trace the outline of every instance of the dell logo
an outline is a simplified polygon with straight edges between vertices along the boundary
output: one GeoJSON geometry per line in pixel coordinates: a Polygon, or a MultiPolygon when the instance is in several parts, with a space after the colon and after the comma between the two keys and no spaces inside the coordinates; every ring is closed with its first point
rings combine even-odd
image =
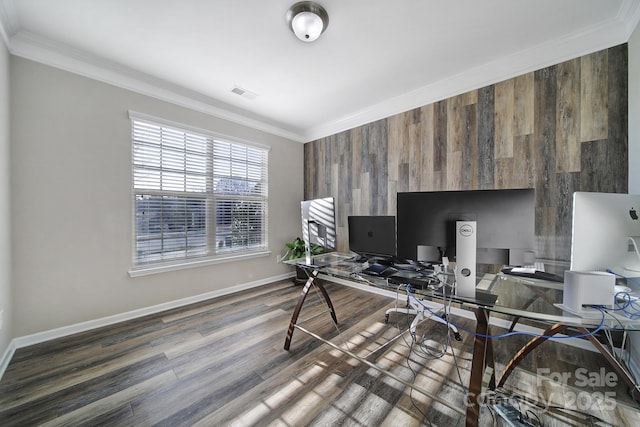
{"type": "Polygon", "coordinates": [[[629,210],[629,214],[632,220],[638,220],[638,215],[635,209],[633,207],[629,210]]]}
{"type": "Polygon", "coordinates": [[[472,235],[473,235],[473,228],[472,226],[468,224],[465,224],[460,227],[459,232],[461,236],[468,237],[472,235]]]}

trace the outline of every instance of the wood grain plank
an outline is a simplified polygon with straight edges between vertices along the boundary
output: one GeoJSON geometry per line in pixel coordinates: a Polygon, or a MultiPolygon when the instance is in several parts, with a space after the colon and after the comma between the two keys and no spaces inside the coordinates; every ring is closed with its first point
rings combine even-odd
{"type": "MultiPolygon", "coordinates": [[[[434,121],[433,125],[434,133],[434,150],[433,154],[434,160],[434,173],[439,172],[445,172],[447,168],[447,137],[448,109],[446,101],[438,101],[434,107],[434,121]]],[[[443,188],[445,187],[441,184],[436,188],[443,188]]],[[[443,178],[438,181],[442,182],[443,178]]]]}
{"type": "Polygon", "coordinates": [[[462,174],[461,172],[463,167],[462,154],[461,150],[454,152],[450,152],[447,154],[447,158],[446,181],[445,185],[444,190],[457,190],[462,188],[462,174]]]}
{"type": "MultiPolygon", "coordinates": [[[[397,192],[404,192],[409,191],[410,172],[411,168],[411,164],[407,163],[403,163],[398,166],[398,181],[396,182],[396,186],[397,192]]],[[[395,214],[395,211],[389,211],[394,214],[395,214]]],[[[392,197],[395,198],[395,195],[392,197]]]]}
{"type": "Polygon", "coordinates": [[[190,425],[195,420],[202,418],[210,411],[242,395],[243,393],[261,383],[260,377],[250,369],[244,366],[240,365],[235,368],[229,367],[218,369],[215,376],[198,373],[183,378],[177,383],[170,383],[156,388],[152,391],[136,397],[131,402],[134,414],[133,421],[135,425],[145,424],[152,425],[160,423],[167,425],[190,425]]]}
{"type": "Polygon", "coordinates": [[[514,187],[513,181],[514,173],[514,161],[513,157],[506,158],[496,159],[495,164],[496,177],[495,182],[495,189],[506,189],[514,187]]]}
{"type": "Polygon", "coordinates": [[[73,424],[78,425],[85,423],[89,423],[98,416],[101,416],[112,411],[115,406],[120,406],[126,404],[139,395],[149,392],[165,385],[176,381],[175,375],[171,372],[166,372],[141,383],[104,398],[42,424],[43,427],[67,425],[73,424]]]}
{"type": "Polygon", "coordinates": [[[422,168],[423,166],[421,162],[423,157],[422,150],[425,148],[422,140],[423,133],[422,128],[422,123],[418,122],[410,125],[407,127],[408,139],[408,151],[407,149],[409,160],[405,163],[409,164],[409,183],[408,187],[409,191],[416,191],[422,186],[422,168]]]}
{"type": "Polygon", "coordinates": [[[360,210],[362,213],[362,215],[374,215],[370,210],[371,203],[370,200],[371,193],[370,186],[370,172],[365,172],[361,174],[360,183],[361,181],[360,194],[360,210]]]}
{"type": "Polygon", "coordinates": [[[553,189],[555,184],[556,158],[555,150],[556,146],[556,97],[557,89],[556,78],[557,70],[554,66],[535,72],[536,97],[535,102],[535,135],[536,157],[535,162],[537,166],[536,185],[536,207],[547,207],[555,205],[553,189]]]}
{"type": "MultiPolygon", "coordinates": [[[[110,354],[111,357],[106,358],[103,351],[101,356],[96,357],[97,361],[80,370],[75,369],[71,369],[63,374],[56,376],[56,380],[50,383],[42,382],[30,383],[28,387],[22,387],[17,390],[9,390],[4,393],[0,401],[0,406],[5,410],[11,409],[44,399],[48,396],[79,385],[94,377],[108,374],[112,374],[137,363],[141,363],[156,355],[155,351],[148,348],[140,348],[120,355],[116,354],[110,354]]],[[[50,377],[49,380],[55,377],[50,377]]]]}
{"type": "Polygon", "coordinates": [[[581,143],[581,188],[597,192],[615,192],[620,187],[616,178],[619,174],[615,172],[621,170],[626,170],[625,164],[616,144],[606,140],[599,140],[581,143]]]}
{"type": "MultiPolygon", "coordinates": [[[[553,206],[548,206],[544,207],[540,207],[536,208],[536,221],[535,226],[537,233],[539,229],[540,236],[544,236],[538,242],[539,246],[538,250],[542,251],[542,253],[555,255],[557,235],[556,232],[556,212],[557,208],[553,206]]],[[[559,258],[551,258],[555,260],[559,258]]]]}
{"type": "Polygon", "coordinates": [[[223,328],[211,334],[204,336],[200,339],[172,347],[172,348],[165,351],[166,357],[170,360],[186,354],[192,353],[197,350],[211,345],[216,343],[220,340],[231,335],[236,334],[242,331],[249,330],[265,322],[269,322],[279,318],[282,319],[287,317],[287,311],[269,309],[269,311],[261,315],[246,318],[246,311],[244,314],[245,320],[240,322],[234,322],[228,327],[223,328]]]}
{"type": "MultiPolygon", "coordinates": [[[[333,150],[334,154],[333,167],[333,188],[332,195],[337,195],[336,200],[349,200],[349,195],[353,187],[352,180],[353,175],[349,169],[344,168],[345,162],[351,161],[352,155],[351,151],[352,147],[350,140],[350,132],[342,132],[336,136],[336,146],[333,150]]],[[[344,230],[347,226],[347,217],[352,210],[351,205],[346,205],[342,203],[335,203],[336,217],[338,230],[337,235],[338,240],[347,240],[346,244],[348,245],[348,240],[343,236],[346,236],[344,230]]]]}
{"type": "Polygon", "coordinates": [[[460,104],[461,106],[465,106],[474,105],[478,103],[478,91],[476,90],[471,90],[460,95],[460,104]]]}
{"type": "Polygon", "coordinates": [[[477,127],[477,111],[476,104],[469,104],[462,109],[463,125],[461,138],[462,144],[462,152],[461,189],[466,190],[479,189],[479,157],[477,127]]]}
{"type": "MultiPolygon", "coordinates": [[[[397,198],[396,196],[398,192],[403,191],[398,188],[398,182],[390,181],[388,183],[388,203],[386,215],[394,216],[397,211],[397,198]]],[[[406,165],[406,166],[408,170],[408,165],[406,165]]]]}
{"type": "Polygon", "coordinates": [[[477,113],[478,117],[477,122],[478,153],[479,185],[479,189],[491,189],[495,188],[494,182],[495,176],[495,146],[494,113],[495,109],[494,102],[494,86],[489,86],[478,90],[478,96],[477,113]]]}
{"type": "Polygon", "coordinates": [[[575,172],[580,170],[581,116],[580,79],[579,79],[581,68],[579,58],[558,65],[556,105],[557,118],[556,129],[556,172],[575,172]]]}
{"type": "MultiPolygon", "coordinates": [[[[191,304],[187,306],[164,312],[160,318],[164,324],[176,322],[182,320],[191,318],[191,320],[199,315],[207,315],[213,310],[222,307],[243,302],[245,299],[243,293],[233,293],[233,294],[222,296],[196,304],[191,304]]],[[[259,287],[252,289],[252,295],[262,298],[263,303],[270,306],[280,303],[288,298],[290,283],[284,282],[280,282],[271,287],[267,288],[259,287]]]]}
{"type": "Polygon", "coordinates": [[[447,112],[447,119],[446,123],[447,127],[445,143],[447,154],[460,152],[462,149],[462,140],[461,136],[463,131],[463,121],[460,116],[462,107],[463,99],[461,96],[456,96],[446,100],[447,112]]]}
{"type": "Polygon", "coordinates": [[[535,97],[534,84],[534,73],[530,72],[523,75],[519,76],[514,79],[514,136],[521,136],[533,134],[534,130],[534,101],[535,97]]]}
{"type": "Polygon", "coordinates": [[[611,146],[611,152],[614,159],[611,169],[613,183],[611,192],[628,193],[628,170],[629,166],[628,159],[628,71],[628,56],[627,45],[625,44],[608,49],[608,126],[608,139],[611,146]]]}
{"type": "Polygon", "coordinates": [[[581,90],[580,95],[581,99],[580,108],[580,138],[581,142],[605,139],[608,135],[608,58],[607,51],[603,50],[581,57],[580,62],[581,69],[580,74],[581,90]]]}
{"type": "Polygon", "coordinates": [[[362,208],[363,204],[362,199],[362,193],[360,188],[354,188],[351,194],[351,199],[353,207],[353,215],[365,215],[365,213],[362,208]]]}
{"type": "Polygon", "coordinates": [[[361,151],[362,142],[361,137],[361,132],[359,128],[350,131],[351,153],[351,158],[346,159],[344,166],[350,169],[352,177],[352,189],[357,189],[361,188],[361,184],[360,180],[362,152],[361,151]]]}
{"type": "Polygon", "coordinates": [[[434,150],[435,138],[434,134],[435,130],[435,108],[434,104],[430,104],[421,108],[422,114],[421,128],[422,136],[419,142],[421,144],[420,157],[414,158],[417,162],[416,166],[420,171],[420,178],[419,183],[415,191],[429,191],[434,189],[434,173],[435,167],[434,150]]]}
{"type": "Polygon", "coordinates": [[[405,125],[404,114],[398,114],[390,117],[388,120],[388,136],[387,136],[389,143],[388,166],[389,174],[388,179],[391,181],[398,181],[398,167],[403,161],[404,154],[403,143],[405,125]]]}
{"type": "Polygon", "coordinates": [[[511,179],[512,188],[535,188],[536,164],[535,145],[533,137],[533,134],[515,137],[514,144],[513,178],[511,179]]]}
{"type": "Polygon", "coordinates": [[[509,158],[513,157],[514,115],[514,99],[515,81],[512,79],[495,84],[495,138],[495,159],[509,158]]]}

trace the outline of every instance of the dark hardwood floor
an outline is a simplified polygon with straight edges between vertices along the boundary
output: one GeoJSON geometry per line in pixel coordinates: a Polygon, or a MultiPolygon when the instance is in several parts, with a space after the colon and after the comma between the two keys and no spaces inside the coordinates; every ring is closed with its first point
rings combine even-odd
{"type": "MultiPolygon", "coordinates": [[[[285,332],[301,288],[285,281],[17,350],[0,383],[0,426],[52,426],[89,425],[142,426],[146,425],[255,426],[343,425],[348,426],[407,426],[416,425],[463,426],[465,417],[305,334],[296,330],[290,352],[283,350],[285,332]]],[[[448,401],[463,406],[470,368],[473,336],[468,333],[440,356],[447,334],[446,326],[426,320],[418,328],[419,343],[411,345],[409,334],[380,348],[408,324],[406,315],[392,314],[388,325],[384,321],[384,310],[395,305],[394,299],[331,283],[326,285],[337,312],[340,332],[333,326],[327,313],[312,317],[324,308],[320,298],[310,293],[300,318],[310,317],[304,327],[361,356],[448,401]]],[[[614,405],[594,405],[601,388],[580,389],[571,384],[555,384],[535,376],[541,365],[562,373],[582,367],[595,371],[606,364],[597,354],[550,341],[534,352],[507,382],[507,398],[517,393],[544,403],[560,396],[560,401],[548,406],[563,406],[562,399],[570,392],[593,398],[588,411],[613,425],[639,426],[638,406],[630,400],[623,385],[605,389],[615,397],[614,405]]],[[[531,409],[530,416],[542,418],[545,426],[589,425],[590,419],[581,412],[532,407],[525,402],[516,402],[523,410],[531,409]]],[[[499,370],[523,338],[500,339],[495,346],[499,370]]],[[[488,405],[481,408],[480,425],[503,425],[488,405]]],[[[473,321],[456,317],[455,322],[473,330],[473,321]]]]}

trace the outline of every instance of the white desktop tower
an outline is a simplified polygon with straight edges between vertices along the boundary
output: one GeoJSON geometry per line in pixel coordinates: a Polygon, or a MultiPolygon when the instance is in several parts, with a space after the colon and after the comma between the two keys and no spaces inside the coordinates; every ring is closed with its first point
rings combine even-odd
{"type": "Polygon", "coordinates": [[[456,221],[456,265],[455,269],[456,287],[456,296],[475,298],[476,276],[476,221],[456,221]]]}

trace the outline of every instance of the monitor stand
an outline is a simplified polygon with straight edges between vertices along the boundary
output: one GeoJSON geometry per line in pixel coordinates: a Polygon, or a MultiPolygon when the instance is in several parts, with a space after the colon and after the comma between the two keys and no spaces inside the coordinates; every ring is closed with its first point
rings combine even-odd
{"type": "Polygon", "coordinates": [[[624,266],[625,274],[629,275],[638,276],[640,275],[640,236],[629,236],[629,252],[626,260],[624,266]]]}

